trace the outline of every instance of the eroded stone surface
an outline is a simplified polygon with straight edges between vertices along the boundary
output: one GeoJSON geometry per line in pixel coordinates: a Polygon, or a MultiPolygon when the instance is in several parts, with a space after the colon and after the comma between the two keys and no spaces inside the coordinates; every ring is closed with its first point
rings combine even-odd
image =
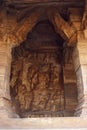
{"type": "Polygon", "coordinates": [[[62,80],[63,75],[62,74],[62,69],[60,56],[62,51],[58,50],[59,45],[58,44],[57,46],[55,32],[54,34],[52,28],[48,22],[43,22],[39,24],[36,27],[29,36],[29,41],[26,42],[28,43],[23,43],[21,46],[14,49],[13,54],[11,82],[11,92],[12,100],[16,105],[18,112],[21,116],[47,116],[65,116],[63,115],[64,105],[64,90],[62,80]]]}

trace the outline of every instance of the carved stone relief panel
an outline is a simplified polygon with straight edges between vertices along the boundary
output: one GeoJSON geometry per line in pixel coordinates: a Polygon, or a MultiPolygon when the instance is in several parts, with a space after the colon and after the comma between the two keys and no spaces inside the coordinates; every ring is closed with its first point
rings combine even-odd
{"type": "Polygon", "coordinates": [[[26,52],[20,52],[20,49],[15,51],[12,63],[11,80],[11,94],[12,100],[13,100],[20,115],[24,117],[25,116],[39,115],[48,116],[63,116],[63,113],[61,113],[64,108],[64,92],[61,81],[61,66],[58,60],[58,53],[54,52],[55,53],[41,53],[25,51],[26,52]],[[20,57],[19,55],[20,53],[20,57]]]}
{"type": "Polygon", "coordinates": [[[61,38],[57,35],[53,29],[52,25],[47,21],[43,22],[38,23],[36,26],[28,36],[26,41],[20,45],[20,46],[13,49],[12,60],[11,80],[11,96],[14,103],[18,112],[21,117],[30,117],[47,116],[63,116],[64,104],[64,92],[63,83],[62,64],[62,54],[61,50],[62,42],[61,38]],[[59,44],[57,43],[58,41],[59,39],[59,44]]]}

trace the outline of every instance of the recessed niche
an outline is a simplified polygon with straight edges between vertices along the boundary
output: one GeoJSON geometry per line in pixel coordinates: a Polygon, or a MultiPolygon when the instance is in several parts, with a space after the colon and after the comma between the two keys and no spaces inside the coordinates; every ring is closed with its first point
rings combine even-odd
{"type": "MultiPolygon", "coordinates": [[[[70,107],[69,101],[68,103],[69,97],[72,105],[73,98],[74,95],[72,93],[72,98],[69,94],[71,87],[67,82],[66,85],[64,79],[64,75],[66,72],[64,70],[64,54],[63,56],[64,46],[63,48],[64,41],[62,37],[56,33],[54,29],[52,24],[48,21],[46,20],[47,21],[42,21],[37,24],[27,36],[27,39],[20,46],[13,48],[12,53],[12,58],[11,75],[10,86],[10,90],[12,101],[16,109],[16,113],[20,115],[19,116],[23,118],[26,117],[56,117],[73,116],[74,114],[75,108],[77,104],[77,95],[74,99],[75,103],[74,107],[70,108],[69,109],[68,104],[70,107]]],[[[73,89],[73,93],[77,91],[76,84],[75,82],[73,89]]]]}

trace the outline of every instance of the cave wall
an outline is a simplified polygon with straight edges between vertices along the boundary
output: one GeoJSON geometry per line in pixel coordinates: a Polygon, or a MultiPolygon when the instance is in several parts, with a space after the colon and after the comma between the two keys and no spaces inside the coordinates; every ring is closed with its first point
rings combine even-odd
{"type": "Polygon", "coordinates": [[[11,84],[10,82],[11,88],[11,96],[18,113],[21,117],[28,117],[37,116],[35,117],[42,116],[65,116],[63,115],[64,105],[64,95],[63,78],[61,62],[61,57],[62,55],[60,47],[62,46],[62,42],[63,40],[56,34],[52,25],[49,21],[42,21],[36,25],[32,31],[28,34],[27,39],[27,40],[18,47],[14,48],[12,52],[12,60],[11,79],[11,84]]]}
{"type": "Polygon", "coordinates": [[[65,93],[64,91],[65,99],[65,116],[68,117],[68,116],[70,117],[75,116],[75,112],[77,111],[76,108],[77,110],[78,100],[78,92],[77,83],[77,79],[75,70],[73,60],[73,55],[74,47],[69,47],[66,45],[64,52],[64,58],[65,56],[64,60],[65,58],[63,68],[64,83],[64,87],[65,93]]]}
{"type": "Polygon", "coordinates": [[[42,115],[43,116],[63,116],[64,104],[64,89],[61,82],[62,82],[61,71],[61,66],[58,60],[58,54],[56,53],[45,53],[27,52],[25,51],[23,56],[23,51],[21,54],[20,46],[18,50],[18,47],[16,51],[15,51],[12,63],[11,84],[11,95],[12,99],[15,104],[19,114],[23,117],[35,115],[38,116],[42,115]],[[21,56],[18,55],[17,52],[20,53],[21,56]],[[26,57],[25,55],[26,53],[26,57]]]}
{"type": "Polygon", "coordinates": [[[66,117],[71,116],[75,116],[76,109],[78,104],[78,97],[77,82],[76,73],[75,72],[72,60],[71,59],[70,63],[68,63],[63,67],[64,73],[64,81],[65,95],[65,116],[68,116],[66,117]]]}
{"type": "Polygon", "coordinates": [[[51,116],[74,116],[75,111],[78,103],[77,98],[77,91],[76,76],[72,60],[72,52],[73,48],[68,48],[66,45],[64,48],[63,44],[64,40],[58,35],[56,34],[52,25],[49,21],[45,21],[38,23],[28,35],[27,40],[23,42],[20,46],[14,48],[12,52],[12,63],[11,76],[11,80],[10,84],[12,101],[13,102],[18,114],[22,117],[26,117],[51,116]]]}

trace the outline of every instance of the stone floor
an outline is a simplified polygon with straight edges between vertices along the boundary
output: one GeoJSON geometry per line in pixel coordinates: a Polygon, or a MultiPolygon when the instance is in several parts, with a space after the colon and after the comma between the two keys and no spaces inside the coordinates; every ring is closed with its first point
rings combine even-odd
{"type": "Polygon", "coordinates": [[[68,129],[73,130],[77,129],[79,130],[83,130],[83,129],[87,130],[87,118],[85,117],[86,118],[78,117],[73,117],[75,118],[71,117],[70,118],[68,117],[63,117],[58,118],[30,118],[16,119],[18,118],[11,119],[1,118],[0,121],[0,130],[1,128],[4,129],[14,129],[12,128],[18,129],[22,128],[23,129],[27,129],[25,128],[32,129],[62,129],[66,130],[68,129]]]}

